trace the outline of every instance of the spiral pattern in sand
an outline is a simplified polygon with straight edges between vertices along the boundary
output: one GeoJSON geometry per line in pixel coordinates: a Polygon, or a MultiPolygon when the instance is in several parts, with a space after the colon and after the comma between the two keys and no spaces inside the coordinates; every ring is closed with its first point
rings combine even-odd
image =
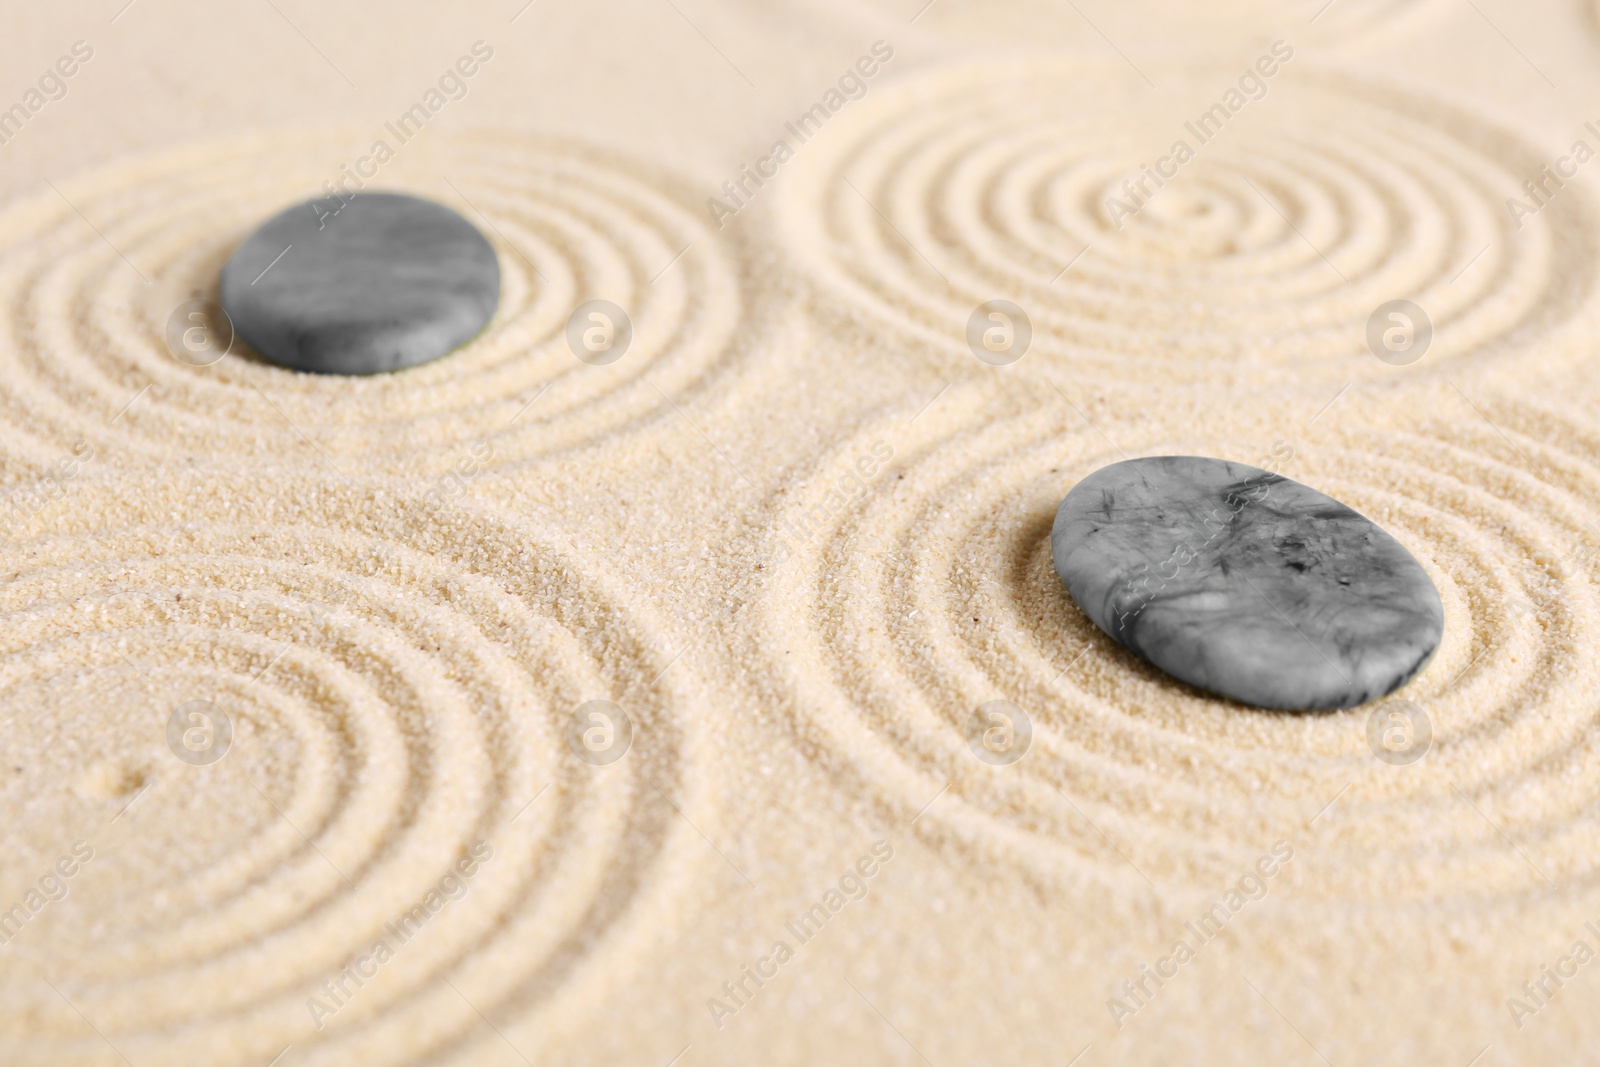
{"type": "Polygon", "coordinates": [[[483,1019],[528,1043],[528,1022],[571,1008],[625,970],[629,932],[665,921],[706,850],[687,817],[708,828],[706,770],[662,671],[673,655],[591,572],[582,574],[536,532],[464,510],[417,510],[398,495],[295,484],[229,483],[215,476],[125,488],[85,481],[0,547],[0,610],[6,619],[0,674],[7,810],[35,813],[4,828],[8,869],[42,876],[70,846],[60,827],[71,827],[97,854],[74,879],[70,895],[29,921],[5,946],[4,998],[24,1027],[0,1036],[6,1064],[100,1063],[109,1051],[83,1018],[138,1064],[265,1064],[292,1042],[295,1064],[415,1063],[482,1042],[505,1048],[483,1019]],[[598,767],[575,758],[567,737],[573,709],[589,699],[613,700],[633,716],[633,743],[620,760],[598,767]],[[233,743],[219,761],[199,767],[176,759],[165,733],[172,710],[192,699],[210,700],[232,720],[233,743]],[[481,839],[494,851],[471,875],[447,886],[442,909],[428,904],[460,856],[481,839]],[[380,966],[356,962],[382,939],[394,955],[380,966]],[[389,928],[423,905],[422,925],[389,928]],[[347,965],[366,972],[364,983],[339,977],[347,965]]]}
{"type": "Polygon", "coordinates": [[[0,445],[44,463],[80,439],[91,440],[112,462],[326,460],[348,475],[368,462],[414,473],[453,466],[470,445],[489,442],[496,463],[573,447],[657,413],[720,362],[741,318],[743,299],[731,253],[666,176],[584,145],[498,130],[461,134],[428,127],[403,144],[390,132],[262,136],[195,145],[64,182],[0,211],[0,240],[8,249],[0,271],[0,412],[11,427],[0,445]],[[236,351],[207,367],[179,363],[166,346],[167,319],[185,300],[215,296],[216,275],[232,251],[257,225],[289,204],[325,195],[323,185],[370,158],[375,134],[396,152],[364,188],[410,192],[448,204],[479,228],[498,251],[502,273],[501,307],[482,335],[446,358],[399,373],[355,378],[297,374],[236,351]],[[602,367],[579,361],[568,346],[565,327],[575,308],[593,298],[620,304],[633,321],[632,345],[618,361],[602,367]]]}
{"type": "Polygon", "coordinates": [[[1410,374],[1469,361],[1513,358],[1538,341],[1543,361],[1585,359],[1576,339],[1563,348],[1551,334],[1571,323],[1595,291],[1593,200],[1575,185],[1519,226],[1505,203],[1547,160],[1519,137],[1441,102],[1297,57],[1281,66],[1262,98],[1231,114],[1223,102],[1239,70],[1191,71],[1173,106],[1154,108],[1155,93],[1130,71],[1057,57],[933,72],[883,90],[831,119],[824,135],[800,147],[795,180],[785,185],[780,222],[785,241],[831,301],[843,297],[854,316],[897,326],[937,358],[976,368],[967,340],[969,317],[987,300],[1009,300],[1031,317],[1032,342],[1016,371],[1145,386],[1246,383],[1257,388],[1394,376],[1368,347],[1367,323],[1382,303],[1403,298],[1418,303],[1433,322],[1432,346],[1410,374]],[[1163,185],[1131,186],[1147,165],[1170,172],[1163,185]],[[1225,116],[1202,129],[1194,124],[1212,102],[1225,116]],[[1195,154],[1180,167],[1173,145],[1181,138],[1195,154]]]}
{"type": "Polygon", "coordinates": [[[1600,548],[1600,529],[1583,526],[1600,502],[1600,437],[1520,404],[1472,407],[1458,395],[1415,396],[1375,414],[1365,402],[1282,441],[1281,410],[1242,421],[1238,438],[1195,439],[1180,414],[1094,428],[1063,399],[1037,405],[975,389],[953,392],[913,422],[909,411],[848,443],[793,492],[794,506],[775,517],[773,586],[763,601],[760,644],[797,721],[855,788],[926,831],[1045,874],[1172,889],[1229,883],[1278,837],[1301,846],[1299,902],[1528,894],[1596,874],[1599,689],[1589,648],[1600,632],[1600,604],[1590,563],[1600,548]],[[1272,466],[1353,505],[1399,538],[1429,570],[1446,604],[1446,639],[1431,665],[1399,694],[1427,710],[1433,747],[1410,767],[1379,762],[1367,742],[1372,705],[1327,715],[1266,712],[1222,701],[1176,683],[1118,647],[1072,605],[1051,565],[1049,535],[1057,503],[1083,475],[1122,456],[1202,453],[1272,466]],[[969,716],[993,699],[1018,705],[1032,722],[1032,746],[1011,766],[988,766],[969,749],[969,716]],[[895,451],[887,470],[863,490],[844,473],[879,440],[895,451]],[[1433,409],[1442,414],[1419,425],[1405,411],[1433,409]]]}

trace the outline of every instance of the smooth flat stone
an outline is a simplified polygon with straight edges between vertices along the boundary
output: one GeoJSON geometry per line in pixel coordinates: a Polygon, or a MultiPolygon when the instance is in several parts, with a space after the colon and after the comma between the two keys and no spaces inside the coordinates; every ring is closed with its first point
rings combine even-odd
{"type": "Polygon", "coordinates": [[[298,370],[338,374],[366,374],[401,369],[434,360],[475,337],[493,316],[499,300],[500,270],[492,247],[470,223],[443,205],[405,195],[361,192],[343,204],[333,199],[311,201],[286,210],[263,224],[227,261],[220,276],[220,301],[238,334],[270,361],[298,370]]]}
{"type": "Polygon", "coordinates": [[[1421,565],[1400,543],[1358,512],[1303,484],[1248,465],[1201,457],[1168,456],[1127,460],[1099,469],[1075,486],[1059,506],[1052,532],[1053,563],[1076,604],[1109,636],[1137,655],[1184,682],[1245,703],[1274,709],[1323,709],[1353,706],[1389,693],[1413,677],[1431,657],[1443,635],[1443,602],[1421,565]]]}

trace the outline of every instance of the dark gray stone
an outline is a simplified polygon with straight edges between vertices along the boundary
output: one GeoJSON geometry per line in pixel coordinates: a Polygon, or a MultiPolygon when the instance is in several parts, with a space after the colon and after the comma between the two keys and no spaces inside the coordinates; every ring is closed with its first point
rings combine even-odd
{"type": "Polygon", "coordinates": [[[410,367],[438,358],[476,336],[492,317],[499,300],[500,272],[492,247],[470,223],[443,205],[405,195],[364,192],[342,203],[336,199],[316,200],[290,208],[266,222],[232,255],[220,274],[220,301],[239,335],[269,360],[298,370],[339,374],[367,374],[410,367]]]}
{"type": "Polygon", "coordinates": [[[1209,458],[1168,456],[1123,461],[1098,470],[1075,486],[1059,506],[1051,535],[1054,565],[1076,604],[1107,634],[1134,653],[1184,682],[1248,704],[1280,709],[1327,709],[1353,706],[1389,693],[1413,677],[1429,660],[1443,636],[1442,600],[1424,570],[1400,543],[1359,513],[1314,489],[1256,467],[1209,458]]]}

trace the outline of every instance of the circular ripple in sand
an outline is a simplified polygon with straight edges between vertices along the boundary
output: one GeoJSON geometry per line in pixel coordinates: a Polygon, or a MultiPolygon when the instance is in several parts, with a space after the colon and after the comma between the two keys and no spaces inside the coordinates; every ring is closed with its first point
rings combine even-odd
{"type": "Polygon", "coordinates": [[[780,209],[784,239],[831,296],[842,296],[868,320],[889,321],[947,358],[976,366],[964,340],[969,316],[986,300],[1012,300],[1032,317],[1033,340],[1019,370],[1155,385],[1236,379],[1256,386],[1394,375],[1366,346],[1366,322],[1380,303],[1405,298],[1422,305],[1436,328],[1432,349],[1410,373],[1475,358],[1509,358],[1572,317],[1596,288],[1590,241],[1597,215],[1584,191],[1573,186],[1518,230],[1505,202],[1547,159],[1515,135],[1411,91],[1327,69],[1298,56],[1272,80],[1266,97],[1235,114],[1205,143],[1184,126],[1235,85],[1238,71],[1193,72],[1171,106],[1153,107],[1157,94],[1129,71],[1068,58],[941,70],[883,90],[830,120],[826,135],[802,147],[780,209]],[[1169,151],[1179,137],[1197,154],[1133,216],[1114,219],[1110,199],[1136,204],[1122,186],[1169,151]]]}
{"type": "Polygon", "coordinates": [[[706,828],[704,771],[659,674],[671,656],[615,598],[534,533],[456,509],[423,513],[392,497],[294,485],[247,486],[215,479],[130,490],[79,482],[51,516],[1,547],[0,736],[4,736],[6,809],[24,814],[4,829],[6,907],[80,838],[96,852],[63,901],[52,903],[7,943],[0,1059],[17,1064],[98,1062],[105,1049],[64,997],[136,1063],[263,1064],[292,1042],[296,1063],[413,1063],[469,1042],[500,1043],[478,1011],[507,1031],[596,993],[588,977],[640,924],[659,929],[699,858],[667,797],[706,828]],[[607,767],[578,762],[567,745],[568,718],[582,701],[615,700],[636,723],[631,750],[607,767]],[[168,749],[166,723],[174,707],[198,698],[223,708],[234,726],[232,749],[208,767],[181,763],[168,749]],[[481,839],[494,853],[403,944],[392,927],[436,890],[463,852],[481,839]],[[345,978],[343,1005],[323,988],[383,939],[395,955],[360,987],[345,978]],[[313,1012],[310,997],[339,1009],[330,1016],[313,1012]]]}
{"type": "Polygon", "coordinates": [[[368,187],[410,192],[447,203],[481,229],[499,254],[502,272],[501,307],[483,334],[449,357],[399,373],[357,378],[297,374],[237,352],[206,368],[181,364],[165,346],[168,317],[194,295],[214,297],[217,272],[242,239],[282,207],[311,197],[370,151],[372,134],[265,136],[199,145],[106,168],[13,204],[0,213],[0,239],[8,249],[0,271],[0,408],[7,422],[29,426],[30,440],[11,439],[12,450],[47,462],[79,439],[91,440],[107,456],[154,460],[299,457],[317,464],[316,449],[347,472],[368,458],[421,468],[452,466],[485,441],[498,462],[580,444],[657,412],[716,364],[736,331],[743,302],[730,254],[666,180],[643,166],[576,144],[493,130],[465,136],[427,128],[404,146],[368,187]],[[566,343],[566,324],[575,307],[592,299],[611,300],[629,312],[635,335],[624,357],[607,367],[579,362],[566,343]]]}
{"type": "Polygon", "coordinates": [[[1587,651],[1600,636],[1600,606],[1592,576],[1600,529],[1582,526],[1600,504],[1600,439],[1526,407],[1481,405],[1500,431],[1447,391],[1414,406],[1442,411],[1439,421],[1418,424],[1400,408],[1369,420],[1352,400],[1348,427],[1279,443],[1266,413],[1231,440],[1189,437],[1180,417],[1146,429],[1101,425],[1129,455],[1201,453],[1260,463],[1278,454],[1281,469],[1359,508],[1399,538],[1428,568],[1446,604],[1446,639],[1431,665],[1400,693],[1427,709],[1434,747],[1411,767],[1380,764],[1366,744],[1370,706],[1331,714],[1270,713],[1218,700],[1174,682],[1120,649],[1071,604],[1051,566],[1049,533],[1057,504],[1076,481],[1120,455],[1063,402],[1018,410],[972,391],[909,423],[910,411],[850,442],[795,490],[792,508],[775,517],[773,584],[762,599],[760,648],[775,672],[774,694],[856,788],[889,808],[926,831],[1050,874],[1081,872],[1142,887],[1139,871],[1157,886],[1227,885],[1276,839],[1290,840],[1303,856],[1297,899],[1431,898],[1461,891],[1514,895],[1590,874],[1600,831],[1591,814],[1596,792],[1596,669],[1587,651]],[[990,767],[973,756],[966,733],[973,710],[992,700],[1011,701],[1031,717],[1032,746],[1013,767],[990,767]],[[896,456],[867,491],[852,487],[845,470],[881,439],[896,456]]]}

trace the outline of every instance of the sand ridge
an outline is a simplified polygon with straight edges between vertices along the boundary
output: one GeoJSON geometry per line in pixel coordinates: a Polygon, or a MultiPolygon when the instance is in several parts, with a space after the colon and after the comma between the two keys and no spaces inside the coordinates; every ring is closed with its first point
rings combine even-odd
{"type": "Polygon", "coordinates": [[[493,129],[462,136],[434,130],[397,153],[366,188],[398,187],[436,197],[474,221],[496,247],[502,266],[502,305],[486,331],[448,362],[419,368],[415,377],[378,376],[353,380],[298,374],[267,364],[237,341],[240,356],[197,369],[177,362],[167,348],[167,312],[187,298],[215,299],[217,270],[254,224],[343,172],[327,163],[369,136],[366,131],[320,131],[197,144],[85,176],[11,206],[1,224],[11,250],[2,269],[16,310],[8,320],[6,389],[16,450],[40,463],[88,433],[116,463],[149,464],[195,455],[210,463],[308,458],[307,437],[346,465],[442,471],[479,442],[489,442],[499,463],[569,448],[668,408],[670,397],[704,383],[736,336],[745,302],[733,248],[715,234],[672,179],[646,177],[644,166],[592,146],[493,129]],[[565,335],[572,308],[597,297],[631,308],[635,328],[626,366],[595,366],[575,361],[565,335]],[[78,210],[92,214],[104,236],[84,225],[78,210]]]}
{"type": "MultiPolygon", "coordinates": [[[[1071,879],[1087,874],[1137,884],[1141,877],[1192,884],[1224,876],[1254,843],[1297,827],[1352,781],[1373,794],[1368,827],[1349,812],[1324,847],[1351,851],[1308,877],[1293,906],[1317,899],[1541,892],[1546,886],[1479,824],[1444,818],[1408,821],[1420,838],[1388,834],[1389,863],[1371,857],[1393,805],[1458,805],[1454,789],[1511,790],[1518,777],[1495,752],[1516,752],[1519,768],[1585,757],[1591,669],[1581,654],[1597,605],[1589,564],[1600,546],[1590,519],[1596,485],[1586,467],[1593,447],[1576,421],[1510,402],[1490,406],[1496,426],[1451,415],[1404,425],[1392,416],[1418,402],[1365,403],[1340,426],[1305,426],[1291,441],[1252,434],[1238,418],[1239,437],[1203,439],[1158,416],[1090,424],[1059,396],[1024,405],[970,388],[917,419],[912,408],[848,441],[823,468],[839,469],[877,440],[893,442],[894,458],[878,482],[832,515],[806,503],[774,526],[774,539],[797,553],[777,566],[754,648],[783,647],[767,697],[790,704],[807,734],[836,753],[853,786],[910,813],[940,794],[923,819],[971,847],[1071,879]],[[1364,727],[1373,707],[1328,715],[1258,716],[1173,684],[1120,649],[1053,593],[1048,534],[1062,485],[1125,455],[1211,453],[1250,462],[1286,451],[1286,473],[1322,486],[1384,524],[1424,563],[1447,602],[1446,640],[1434,661],[1403,693],[1433,711],[1435,735],[1427,770],[1401,775],[1372,761],[1364,727]],[[990,769],[971,759],[968,712],[995,697],[1018,703],[1033,722],[1032,749],[1014,768],[990,769]],[[1113,850],[1094,824],[1122,843],[1113,850]],[[1272,782],[1270,805],[1257,791],[1272,782]]],[[[1536,837],[1593,834],[1584,786],[1562,802],[1549,793],[1536,837]]],[[[1259,415],[1252,421],[1268,434],[1277,422],[1259,415]]]]}
{"type": "MultiPolygon", "coordinates": [[[[1062,378],[1125,381],[1133,359],[1156,381],[1298,386],[1382,378],[1387,370],[1347,326],[1398,291],[1430,309],[1439,349],[1455,362],[1514,355],[1571,325],[1571,336],[1588,324],[1595,282],[1590,244],[1597,204],[1582,186],[1518,226],[1503,200],[1547,160],[1542,149],[1436,98],[1291,52],[1271,78],[1254,77],[1255,104],[1235,84],[1253,65],[1192,69],[1180,109],[1152,107],[1131,124],[1149,90],[1126,66],[1049,58],[938,71],[879,93],[839,121],[848,127],[796,164],[807,184],[787,187],[782,237],[829,293],[882,318],[955,366],[970,357],[951,334],[977,304],[1005,293],[1032,318],[1031,363],[1061,368],[1062,378]],[[1157,186],[1146,177],[1159,164],[1171,182],[1157,186]]],[[[1579,363],[1581,350],[1556,344],[1565,362],[1579,363]]]]}
{"type": "MultiPolygon", "coordinates": [[[[93,1053],[38,978],[64,952],[74,955],[75,1004],[116,1032],[129,1055],[168,1062],[273,1056],[290,1040],[305,1047],[306,1062],[384,1062],[474,1045],[483,1009],[534,1017],[573,1004],[597,955],[670,902],[705,855],[683,813],[710,829],[705,758],[649,628],[537,533],[456,508],[421,508],[406,493],[239,481],[226,485],[215,475],[167,480],[160,492],[106,479],[74,486],[75,507],[47,517],[4,550],[7,706],[34,709],[7,721],[8,798],[46,797],[86,839],[99,842],[108,881],[79,885],[40,929],[25,928],[7,943],[6,1000],[40,1014],[40,1028],[6,1036],[7,1059],[64,1062],[93,1053]],[[216,763],[187,766],[172,759],[162,735],[120,717],[128,704],[179,704],[198,693],[225,711],[233,745],[216,763]],[[570,756],[571,712],[592,698],[624,703],[637,729],[626,761],[591,766],[570,756]],[[395,930],[466,855],[479,862],[452,907],[395,930]],[[383,941],[396,962],[381,969],[366,961],[383,941]],[[117,515],[114,527],[91,528],[89,515],[117,515]],[[90,920],[97,909],[123,917],[108,927],[90,920]],[[215,990],[200,1003],[188,993],[199,984],[215,990]]],[[[26,835],[9,853],[17,870],[49,867],[51,836],[26,835]]]]}
{"type": "MultiPolygon", "coordinates": [[[[81,839],[95,854],[0,950],[0,1062],[26,1064],[936,1063],[1565,1062],[1596,1037],[1588,970],[1519,1029],[1504,1003],[1600,915],[1594,884],[1600,441],[1592,425],[1597,207],[1587,171],[1519,229],[1504,201],[1571,142],[1570,109],[1497,93],[1508,79],[1546,86],[1474,13],[1435,1],[1342,0],[1322,12],[1253,1],[1190,9],[791,2],[758,17],[699,5],[506,11],[492,63],[370,182],[447,202],[481,227],[501,258],[503,306],[485,334],[448,359],[392,377],[340,381],[291,374],[240,352],[206,368],[174,361],[163,338],[174,305],[212,294],[216,269],[255,223],[336,178],[462,49],[416,45],[415,74],[326,123],[335,63],[368,86],[357,43],[391,39],[286,5],[278,32],[302,114],[50,172],[0,207],[0,474],[9,503],[0,541],[1,907],[22,900],[81,839]],[[1373,757],[1368,709],[1276,716],[1179,687],[1115,647],[1064,599],[1049,562],[1049,519],[1077,478],[1121,457],[1164,452],[1264,460],[1383,523],[1427,568],[1446,604],[1445,644],[1401,694],[1429,716],[1427,756],[1404,766],[1373,757]],[[878,38],[896,57],[719,230],[705,200],[878,38]],[[1296,53],[1118,229],[1108,207],[1282,38],[1296,53]],[[1294,858],[1132,1016],[1108,1008],[1281,841],[1294,858]],[[712,1007],[880,839],[895,857],[732,1016],[712,1007]],[[1363,349],[1371,308],[1399,296],[1425,304],[1439,331],[1423,361],[1391,367],[1363,349]],[[634,346],[610,367],[580,363],[564,340],[571,308],[598,296],[630,309],[634,346]],[[975,305],[998,297],[1023,304],[1035,327],[1029,353],[1007,366],[976,360],[964,332],[975,305]],[[228,711],[232,746],[216,764],[187,764],[168,743],[169,716],[196,698],[228,711]],[[985,762],[973,751],[973,713],[999,700],[1026,715],[1030,748],[1016,763],[985,762]],[[613,701],[632,717],[632,748],[613,764],[579,757],[592,700],[613,701]]],[[[1577,8],[1519,24],[1484,5],[1528,56],[1570,88],[1588,84],[1546,50],[1555,33],[1585,56],[1600,40],[1577,8]]],[[[138,5],[98,47],[90,76],[117,79],[132,48],[166,16],[138,5]]],[[[39,143],[94,90],[88,81],[4,151],[39,143]]],[[[196,104],[224,130],[238,112],[196,104]]]]}

